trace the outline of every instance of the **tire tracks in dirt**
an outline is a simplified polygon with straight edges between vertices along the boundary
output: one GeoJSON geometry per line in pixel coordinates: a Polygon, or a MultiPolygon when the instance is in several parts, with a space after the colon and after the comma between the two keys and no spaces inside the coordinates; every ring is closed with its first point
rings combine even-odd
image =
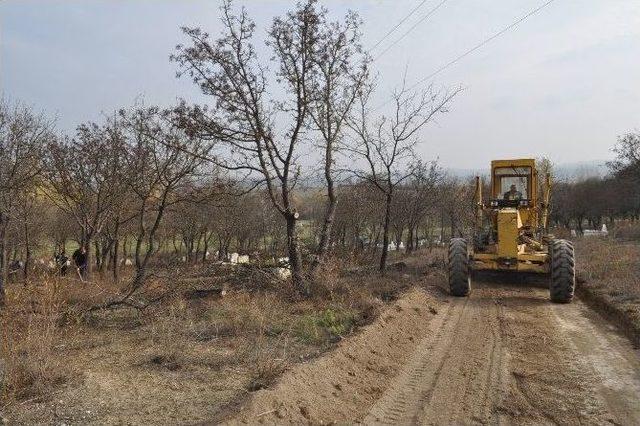
{"type": "Polygon", "coordinates": [[[449,424],[462,417],[482,424],[490,419],[492,408],[498,401],[504,378],[504,360],[505,354],[501,336],[497,326],[502,309],[496,300],[479,298],[452,299],[445,313],[434,319],[431,324],[433,333],[422,341],[408,365],[364,419],[363,424],[449,424]]]}
{"type": "Polygon", "coordinates": [[[596,378],[598,392],[604,399],[608,407],[616,414],[616,418],[621,422],[632,424],[640,424],[640,360],[637,355],[638,351],[630,348],[629,341],[619,333],[615,326],[609,323],[602,316],[590,309],[578,299],[571,310],[563,311],[557,305],[552,309],[562,332],[567,338],[573,352],[582,354],[582,368],[596,378]],[[628,374],[634,370],[636,374],[628,374]]]}
{"type": "Polygon", "coordinates": [[[232,423],[281,423],[446,424],[565,424],[569,425],[612,424],[631,425],[640,424],[640,353],[610,325],[578,300],[566,305],[550,304],[546,289],[479,280],[468,298],[450,298],[436,286],[410,292],[359,335],[343,342],[336,351],[310,364],[295,367],[285,375],[275,388],[258,394],[232,423]]]}

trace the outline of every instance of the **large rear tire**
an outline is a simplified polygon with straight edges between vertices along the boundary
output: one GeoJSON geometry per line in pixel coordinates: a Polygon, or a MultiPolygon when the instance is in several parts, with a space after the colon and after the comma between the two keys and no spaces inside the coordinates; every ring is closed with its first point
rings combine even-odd
{"type": "Polygon", "coordinates": [[[469,295],[471,284],[470,267],[467,244],[466,240],[462,238],[454,238],[450,240],[448,255],[448,273],[450,292],[453,296],[462,297],[469,295]]]}
{"type": "Polygon", "coordinates": [[[551,263],[550,266],[550,286],[549,288],[551,301],[555,303],[570,303],[574,296],[575,286],[575,254],[573,244],[566,240],[559,239],[551,241],[550,248],[551,263]]]}

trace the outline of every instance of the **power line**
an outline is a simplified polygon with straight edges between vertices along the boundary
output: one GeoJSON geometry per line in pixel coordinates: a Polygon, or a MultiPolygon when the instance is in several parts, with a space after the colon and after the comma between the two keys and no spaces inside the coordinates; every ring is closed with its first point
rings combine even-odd
{"type": "Polygon", "coordinates": [[[371,51],[373,50],[377,47],[389,36],[409,18],[421,7],[427,2],[427,0],[423,0],[403,18],[389,31],[377,42],[368,50],[371,51]]]}
{"type": "MultiPolygon", "coordinates": [[[[462,59],[515,27],[525,20],[534,15],[556,0],[549,0],[532,10],[504,28],[491,36],[487,38],[437,69],[435,71],[419,80],[406,90],[411,90],[440,73],[449,67],[453,65],[462,59]]],[[[378,110],[393,100],[389,98],[389,100],[375,108],[374,110],[378,110]]]]}
{"type": "Polygon", "coordinates": [[[380,53],[375,57],[374,61],[376,61],[394,46],[402,40],[418,26],[436,12],[447,0],[443,0],[434,7],[424,16],[418,21],[410,28],[380,53]]]}

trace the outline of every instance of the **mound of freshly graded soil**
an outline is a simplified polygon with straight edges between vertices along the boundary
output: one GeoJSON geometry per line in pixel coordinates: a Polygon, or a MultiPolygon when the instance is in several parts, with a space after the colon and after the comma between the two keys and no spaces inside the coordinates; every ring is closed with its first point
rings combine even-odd
{"type": "Polygon", "coordinates": [[[438,297],[422,289],[413,289],[384,311],[378,320],[363,329],[359,334],[344,341],[331,353],[308,363],[297,365],[285,373],[273,388],[258,391],[239,410],[239,414],[226,422],[231,424],[276,423],[317,423],[344,422],[363,417],[381,395],[390,379],[397,375],[409,355],[413,353],[417,345],[426,331],[430,321],[437,314],[438,297]]]}

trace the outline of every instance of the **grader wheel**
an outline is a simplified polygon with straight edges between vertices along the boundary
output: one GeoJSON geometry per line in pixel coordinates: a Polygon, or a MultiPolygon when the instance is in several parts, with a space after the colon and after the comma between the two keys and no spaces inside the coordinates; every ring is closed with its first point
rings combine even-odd
{"type": "Polygon", "coordinates": [[[550,284],[549,288],[551,301],[557,303],[568,303],[573,299],[575,287],[575,258],[574,247],[569,241],[560,239],[552,241],[550,245],[550,249],[551,263],[550,267],[551,271],[550,284]]]}
{"type": "Polygon", "coordinates": [[[452,238],[450,242],[448,254],[448,272],[450,292],[453,296],[462,297],[467,296],[470,291],[471,282],[470,275],[470,268],[467,244],[466,240],[462,238],[452,238]]]}

